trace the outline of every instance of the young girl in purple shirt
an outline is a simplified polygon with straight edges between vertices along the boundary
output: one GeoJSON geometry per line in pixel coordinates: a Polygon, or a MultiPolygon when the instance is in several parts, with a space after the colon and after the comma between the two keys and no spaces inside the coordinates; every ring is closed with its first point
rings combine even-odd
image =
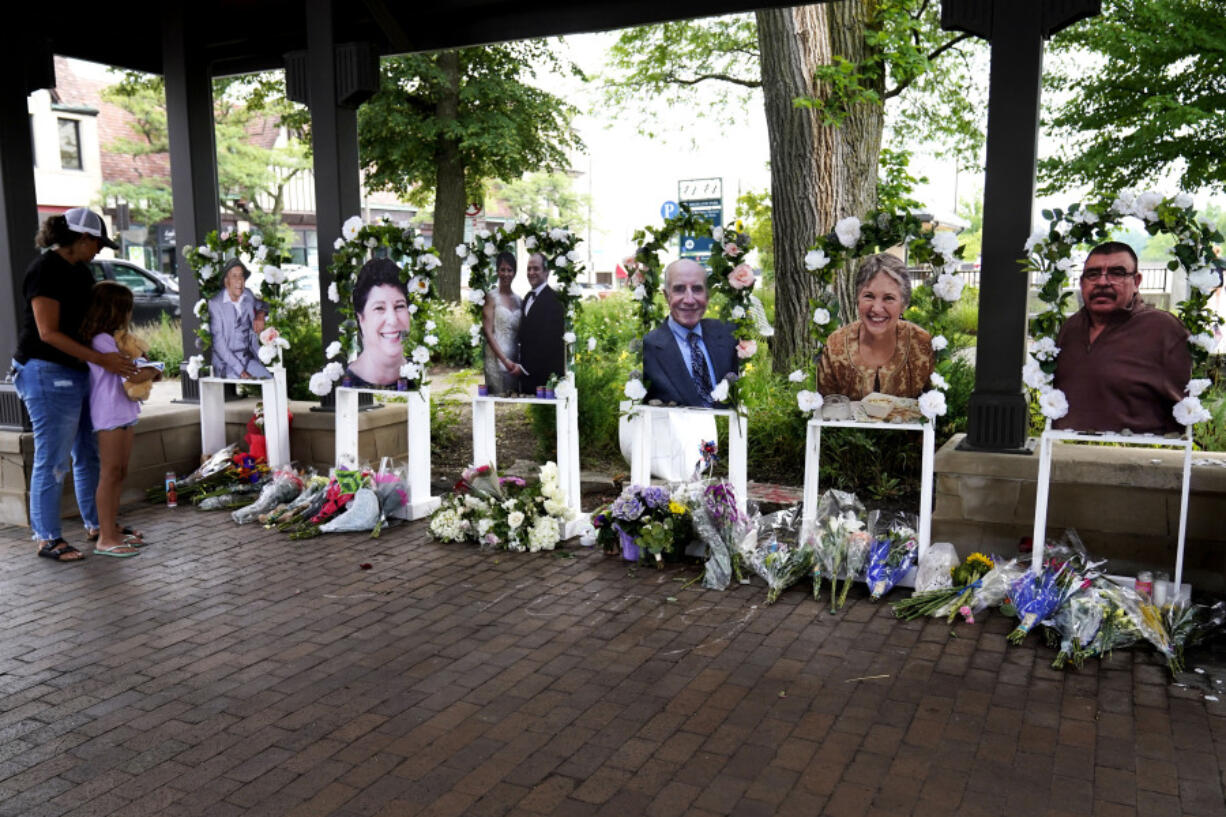
{"type": "MultiPolygon", "coordinates": [[[[90,362],[90,409],[93,426],[96,431],[101,465],[96,498],[99,517],[99,536],[94,552],[99,555],[129,557],[138,554],[137,547],[144,544],[140,534],[122,529],[117,522],[119,501],[133,443],[135,426],[140,412],[140,404],[128,398],[123,387],[124,379],[90,362]]],[[[133,311],[133,294],[126,286],[112,281],[102,281],[93,286],[91,302],[81,326],[81,337],[88,338],[93,349],[104,354],[118,351],[114,333],[121,329],[128,330],[133,311]]],[[[154,379],[158,373],[152,368],[141,368],[128,382],[143,382],[154,379]]]]}

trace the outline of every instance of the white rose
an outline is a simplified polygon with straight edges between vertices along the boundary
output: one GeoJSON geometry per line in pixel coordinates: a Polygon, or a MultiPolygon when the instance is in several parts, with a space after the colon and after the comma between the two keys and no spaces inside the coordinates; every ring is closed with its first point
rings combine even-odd
{"type": "Polygon", "coordinates": [[[1189,426],[1211,419],[1211,415],[1203,406],[1198,397],[1189,396],[1176,403],[1173,409],[1174,418],[1182,425],[1189,426]]]}
{"type": "Polygon", "coordinates": [[[1206,295],[1212,294],[1215,289],[1221,284],[1221,275],[1214,269],[1207,266],[1203,266],[1197,268],[1188,275],[1188,284],[1202,293],[1206,295]]]}
{"type": "Polygon", "coordinates": [[[844,247],[849,248],[856,246],[861,236],[861,223],[859,219],[853,216],[849,216],[837,222],[835,226],[835,232],[838,239],[844,247]]]}
{"type": "Polygon", "coordinates": [[[934,234],[930,242],[932,247],[933,251],[944,257],[947,263],[953,260],[955,252],[959,245],[957,237],[953,232],[947,231],[939,231],[934,234]]]}
{"type": "Polygon", "coordinates": [[[642,383],[639,379],[631,379],[625,384],[624,391],[625,396],[634,401],[641,401],[646,395],[646,390],[642,383]]]}
{"type": "Polygon", "coordinates": [[[333,246],[335,251],[340,251],[345,245],[345,241],[341,238],[337,238],[334,242],[333,246]]]}
{"type": "Polygon", "coordinates": [[[1216,345],[1216,341],[1212,334],[1205,333],[1189,336],[1188,342],[1203,349],[1208,352],[1212,353],[1216,345]]]}
{"type": "Polygon", "coordinates": [[[1043,371],[1038,361],[1034,358],[1028,355],[1027,360],[1022,369],[1022,378],[1024,382],[1028,387],[1041,390],[1045,388],[1051,383],[1052,379],[1051,375],[1043,371]]]}
{"type": "Polygon", "coordinates": [[[423,337],[423,342],[426,346],[431,347],[438,345],[439,340],[437,336],[433,334],[428,334],[423,337]]]}
{"type": "Polygon", "coordinates": [[[208,317],[209,313],[207,301],[204,299],[199,299],[193,308],[193,313],[200,319],[205,321],[208,317]]]}
{"type": "Polygon", "coordinates": [[[597,347],[597,341],[595,337],[589,337],[587,341],[587,347],[588,351],[594,351],[597,347]]]}
{"type": "Polygon", "coordinates": [[[432,253],[424,253],[418,257],[418,265],[427,271],[431,271],[438,268],[442,265],[441,259],[432,253]]]}
{"type": "Polygon", "coordinates": [[[576,391],[570,380],[561,380],[555,388],[555,394],[558,399],[564,400],[574,395],[576,391]]]}
{"type": "Polygon", "coordinates": [[[949,385],[945,378],[940,373],[933,371],[930,376],[930,381],[935,388],[942,390],[948,389],[949,385]]]}
{"type": "Polygon", "coordinates": [[[802,390],[797,393],[797,401],[799,409],[805,413],[815,412],[821,408],[824,402],[821,394],[817,392],[808,390],[802,390]]]}
{"type": "Polygon", "coordinates": [[[824,268],[829,263],[829,259],[823,251],[819,249],[809,251],[806,255],[804,261],[805,267],[810,271],[815,271],[824,268]]]}
{"type": "Polygon", "coordinates": [[[711,236],[714,241],[718,243],[722,243],[723,239],[724,231],[722,227],[717,226],[711,230],[711,236]]]}
{"type": "Polygon", "coordinates": [[[429,350],[424,346],[419,345],[413,349],[411,356],[412,360],[420,364],[424,364],[428,362],[430,358],[429,350]]]}
{"type": "Polygon", "coordinates": [[[468,299],[474,304],[480,307],[484,306],[486,298],[486,296],[484,292],[478,289],[472,289],[468,295],[468,299]]]}
{"type": "Polygon", "coordinates": [[[328,358],[333,358],[341,353],[342,347],[339,341],[334,340],[334,341],[330,343],[325,351],[325,356],[328,358]]]}
{"type": "Polygon", "coordinates": [[[564,256],[560,256],[555,259],[555,266],[559,269],[566,269],[569,265],[568,259],[564,256]]]}
{"type": "Polygon", "coordinates": [[[710,394],[711,402],[718,403],[722,403],[727,399],[729,390],[729,383],[726,379],[720,381],[710,394]]]}
{"type": "Polygon", "coordinates": [[[554,241],[565,241],[569,236],[568,230],[558,227],[560,228],[553,228],[548,231],[549,238],[554,241]]]}
{"type": "Polygon", "coordinates": [[[918,401],[920,412],[930,420],[945,414],[947,409],[944,392],[931,390],[923,393],[920,397],[918,401]]]}
{"type": "Polygon", "coordinates": [[[286,281],[287,276],[281,268],[274,266],[263,266],[263,274],[265,278],[270,284],[279,285],[286,281]]]}
{"type": "Polygon", "coordinates": [[[528,236],[525,240],[525,245],[526,249],[531,250],[537,247],[538,242],[535,236],[528,236]]]}
{"type": "Polygon", "coordinates": [[[486,256],[492,256],[496,254],[497,250],[496,245],[491,242],[486,242],[483,248],[483,251],[486,256]]]}
{"type": "Polygon", "coordinates": [[[1038,361],[1044,361],[1054,359],[1058,354],[1060,350],[1056,345],[1055,341],[1051,336],[1041,338],[1031,344],[1031,353],[1038,361]]]}
{"type": "Polygon", "coordinates": [[[339,303],[340,297],[337,283],[334,281],[329,284],[327,292],[327,296],[330,301],[334,303],[339,303]]]}
{"type": "Polygon", "coordinates": [[[186,373],[190,379],[195,380],[199,378],[201,368],[205,359],[200,355],[192,355],[189,359],[185,367],[186,373]]]}
{"type": "Polygon", "coordinates": [[[1173,206],[1182,209],[1187,209],[1192,207],[1194,203],[1193,198],[1191,195],[1185,192],[1179,192],[1173,199],[1173,206]]]}
{"type": "Polygon", "coordinates": [[[813,322],[819,326],[823,326],[830,322],[831,316],[828,310],[820,307],[815,310],[813,318],[813,322]]]}
{"type": "Polygon", "coordinates": [[[575,281],[568,286],[567,293],[572,297],[580,297],[583,293],[583,287],[579,282],[575,281]]]}
{"type": "Polygon", "coordinates": [[[206,281],[210,280],[213,276],[215,272],[215,267],[211,264],[205,264],[200,269],[198,274],[201,280],[206,281]]]}
{"type": "Polygon", "coordinates": [[[1024,247],[1025,251],[1029,254],[1037,247],[1047,241],[1050,232],[1044,228],[1034,231],[1025,242],[1024,247]]]}
{"type": "Polygon", "coordinates": [[[413,240],[413,247],[420,250],[425,248],[425,241],[424,237],[420,236],[416,236],[413,240]]]}
{"type": "Polygon", "coordinates": [[[342,236],[347,241],[355,240],[364,225],[360,216],[355,215],[346,220],[342,226],[342,236]]]}
{"type": "Polygon", "coordinates": [[[960,299],[965,283],[961,276],[946,273],[940,275],[932,288],[935,295],[948,302],[955,302],[960,299]]]}
{"type": "Polygon", "coordinates": [[[646,297],[646,291],[644,285],[639,285],[632,291],[631,296],[635,301],[643,301],[646,297]]]}
{"type": "Polygon", "coordinates": [[[1040,395],[1040,407],[1043,415],[1053,420],[1060,419],[1068,413],[1068,404],[1067,399],[1063,391],[1053,388],[1045,388],[1040,395]]]}
{"type": "Polygon", "coordinates": [[[420,366],[416,363],[411,362],[407,362],[401,366],[399,373],[402,378],[409,380],[417,380],[421,375],[422,371],[420,366]]]}
{"type": "Polygon", "coordinates": [[[735,320],[740,320],[744,318],[746,314],[746,312],[744,308],[740,306],[735,306],[731,311],[731,317],[735,320]]]}
{"type": "Polygon", "coordinates": [[[455,254],[462,259],[466,258],[469,254],[469,247],[465,244],[458,244],[454,249],[455,254]]]}
{"type": "Polygon", "coordinates": [[[329,361],[321,372],[334,382],[340,380],[344,375],[344,367],[340,362],[334,361],[329,361]]]}
{"type": "Polygon", "coordinates": [[[257,354],[261,362],[266,365],[271,365],[273,361],[278,355],[278,350],[276,346],[265,345],[259,347],[257,354]]]}
{"type": "Polygon", "coordinates": [[[949,345],[947,340],[942,334],[931,338],[931,347],[935,353],[944,350],[949,345]]]}
{"type": "Polygon", "coordinates": [[[1187,394],[1192,397],[1199,397],[1211,384],[1210,379],[1201,378],[1190,380],[1186,388],[1187,394]]]}
{"type": "Polygon", "coordinates": [[[487,229],[482,229],[476,232],[476,236],[482,239],[488,239],[492,233],[487,229]]]}
{"type": "Polygon", "coordinates": [[[1157,219],[1156,207],[1162,202],[1164,197],[1159,193],[1155,191],[1147,191],[1136,198],[1133,204],[1133,215],[1147,222],[1153,221],[1157,219]]]}
{"type": "Polygon", "coordinates": [[[523,513],[519,511],[514,511],[508,514],[507,521],[509,528],[516,529],[520,527],[523,523],[525,518],[523,513]]]}
{"type": "Polygon", "coordinates": [[[408,310],[411,315],[416,314],[419,310],[418,306],[411,302],[408,306],[408,310]]]}
{"type": "Polygon", "coordinates": [[[318,372],[311,375],[309,382],[309,387],[310,391],[318,396],[324,396],[330,393],[332,389],[333,380],[326,374],[322,372],[318,372]]]}
{"type": "Polygon", "coordinates": [[[1034,281],[1035,285],[1040,289],[1046,286],[1051,279],[1052,275],[1050,272],[1042,271],[1035,274],[1034,281]]]}
{"type": "Polygon", "coordinates": [[[800,383],[804,381],[806,377],[804,370],[793,370],[789,375],[789,381],[795,383],[800,383]]]}
{"type": "Polygon", "coordinates": [[[573,344],[576,340],[576,336],[574,332],[569,331],[563,334],[563,339],[566,344],[573,344]]]}

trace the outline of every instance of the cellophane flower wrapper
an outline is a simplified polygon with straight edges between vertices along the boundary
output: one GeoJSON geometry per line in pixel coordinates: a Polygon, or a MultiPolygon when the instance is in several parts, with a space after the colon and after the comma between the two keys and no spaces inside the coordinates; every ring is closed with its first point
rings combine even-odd
{"type": "Polygon", "coordinates": [[[1211,605],[1193,604],[1178,597],[1163,610],[1167,631],[1175,651],[1177,660],[1171,667],[1173,672],[1181,671],[1185,668],[1183,655],[1185,648],[1192,646],[1213,635],[1220,633],[1226,623],[1226,601],[1219,601],[1211,605]]]}
{"type": "Polygon", "coordinates": [[[1049,627],[1059,635],[1059,651],[1053,664],[1053,668],[1060,668],[1070,662],[1077,668],[1081,668],[1085,659],[1095,654],[1095,640],[1098,635],[1108,605],[1101,597],[1097,588],[1092,585],[1076,592],[1064,602],[1053,615],[1049,627]]]}
{"type": "Polygon", "coordinates": [[[379,497],[373,488],[367,484],[355,491],[352,498],[341,512],[320,526],[320,531],[324,533],[333,533],[367,531],[372,531],[381,518],[381,505],[379,497]]]}
{"type": "Polygon", "coordinates": [[[1012,604],[1020,621],[1008,637],[1011,642],[1018,643],[1036,626],[1052,615],[1065,598],[1065,592],[1059,581],[1066,567],[1062,567],[1055,569],[1044,568],[1039,574],[1026,573],[1015,581],[1010,593],[1012,604]]]}
{"type": "Polygon", "coordinates": [[[1147,598],[1141,596],[1133,588],[1117,584],[1108,579],[1100,582],[1100,592],[1122,610],[1128,618],[1133,629],[1167,658],[1169,663],[1177,661],[1176,649],[1169,636],[1161,611],[1147,598]]]}
{"type": "Polygon", "coordinates": [[[979,613],[988,608],[1000,606],[1018,579],[1027,572],[1027,567],[1014,559],[1004,560],[998,556],[994,561],[994,566],[979,581],[979,586],[974,589],[969,605],[974,613],[979,613]]]}
{"type": "Polygon", "coordinates": [[[813,582],[813,594],[815,599],[820,596],[821,577],[825,576],[831,583],[831,612],[838,608],[838,595],[837,580],[843,576],[849,582],[854,576],[848,572],[849,558],[855,558],[861,568],[867,555],[868,543],[864,534],[865,520],[865,510],[863,504],[853,494],[833,489],[826,492],[819,498],[815,527],[813,582]],[[849,546],[855,547],[856,554],[849,553],[849,546]]]}
{"type": "Polygon", "coordinates": [[[306,480],[302,492],[284,507],[272,511],[264,521],[265,526],[274,526],[280,529],[309,518],[315,514],[322,505],[329,479],[312,473],[306,480]]]}
{"type": "Polygon", "coordinates": [[[275,471],[271,480],[264,485],[257,500],[251,504],[234,511],[231,515],[234,522],[241,525],[257,520],[261,514],[265,514],[279,505],[290,502],[301,494],[304,486],[301,478],[291,468],[275,471]]]}
{"type": "Polygon", "coordinates": [[[252,495],[258,493],[262,488],[261,483],[236,483],[227,486],[222,490],[200,499],[195,503],[198,509],[204,511],[230,510],[243,505],[247,503],[252,495]]]}
{"type": "Polygon", "coordinates": [[[865,582],[874,601],[878,600],[892,589],[907,573],[915,563],[918,553],[918,539],[915,532],[916,527],[914,515],[901,512],[872,511],[869,515],[868,527],[871,539],[866,556],[865,571],[865,582]]]}
{"type": "MultiPolygon", "coordinates": [[[[686,502],[690,505],[694,530],[706,547],[707,553],[702,581],[703,588],[723,591],[727,589],[735,573],[734,556],[752,529],[750,521],[737,508],[735,495],[728,483],[713,483],[696,492],[691,490],[684,491],[686,502]]],[[[674,491],[675,498],[681,492],[674,491]]]]}
{"type": "Polygon", "coordinates": [[[812,547],[803,541],[799,534],[800,514],[799,509],[787,509],[759,517],[756,521],[754,534],[745,537],[741,544],[741,557],[743,562],[766,581],[768,588],[766,603],[770,604],[777,600],[782,591],[794,584],[810,572],[814,556],[812,547]]]}
{"type": "Polygon", "coordinates": [[[373,476],[374,489],[379,500],[380,508],[380,517],[372,531],[372,537],[378,537],[383,528],[394,514],[408,503],[408,490],[404,468],[393,468],[380,471],[373,476]]]}
{"type": "Polygon", "coordinates": [[[916,579],[915,591],[916,595],[930,591],[946,589],[953,587],[951,572],[961,563],[952,544],[945,542],[936,542],[929,546],[923,558],[919,562],[916,579]]]}

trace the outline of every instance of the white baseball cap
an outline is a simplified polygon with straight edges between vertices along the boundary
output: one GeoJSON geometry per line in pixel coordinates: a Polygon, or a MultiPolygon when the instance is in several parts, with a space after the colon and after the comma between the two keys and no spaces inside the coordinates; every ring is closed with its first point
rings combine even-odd
{"type": "Polygon", "coordinates": [[[87,208],[72,208],[65,213],[68,228],[74,232],[87,234],[98,238],[101,244],[114,250],[118,250],[118,245],[108,237],[106,225],[101,216],[87,208]]]}

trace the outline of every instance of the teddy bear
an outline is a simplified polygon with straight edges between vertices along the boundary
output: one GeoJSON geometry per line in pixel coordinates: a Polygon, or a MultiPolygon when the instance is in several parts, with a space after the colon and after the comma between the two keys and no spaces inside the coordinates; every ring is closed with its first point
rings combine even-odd
{"type": "MultiPolygon", "coordinates": [[[[149,351],[148,345],[134,334],[122,329],[115,332],[114,335],[118,349],[121,353],[133,359],[145,357],[149,351]]],[[[126,394],[130,400],[143,402],[150,397],[153,386],[153,381],[137,383],[126,381],[122,384],[126,394]]]]}

